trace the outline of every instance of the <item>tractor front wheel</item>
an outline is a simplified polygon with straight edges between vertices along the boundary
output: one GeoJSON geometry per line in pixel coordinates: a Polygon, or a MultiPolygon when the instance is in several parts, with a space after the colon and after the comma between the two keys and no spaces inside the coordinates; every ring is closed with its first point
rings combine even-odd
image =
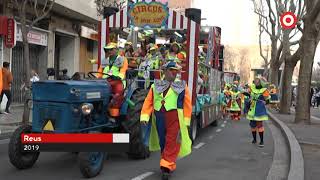
{"type": "Polygon", "coordinates": [[[103,168],[105,157],[105,152],[80,152],[78,157],[80,170],[82,174],[85,178],[91,178],[96,176],[100,174],[100,173],[103,168]]]}
{"type": "Polygon", "coordinates": [[[8,153],[11,164],[17,168],[18,169],[25,169],[30,168],[34,165],[38,158],[40,153],[38,152],[24,152],[23,149],[23,145],[21,142],[21,134],[26,133],[31,133],[32,129],[33,128],[29,125],[22,125],[14,131],[13,135],[11,136],[9,144],[8,153]]]}

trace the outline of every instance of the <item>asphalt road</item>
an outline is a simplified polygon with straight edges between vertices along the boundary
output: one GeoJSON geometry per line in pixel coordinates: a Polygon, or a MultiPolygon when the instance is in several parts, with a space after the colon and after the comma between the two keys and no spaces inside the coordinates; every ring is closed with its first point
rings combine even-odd
{"type": "MultiPolygon", "coordinates": [[[[202,130],[193,146],[193,153],[189,156],[178,160],[177,165],[177,169],[173,174],[171,179],[196,180],[227,180],[262,180],[266,178],[272,162],[273,156],[273,139],[269,127],[266,125],[265,142],[265,148],[260,148],[256,145],[251,144],[251,135],[247,119],[238,122],[226,121],[220,121],[218,127],[209,127],[202,130]]],[[[7,153],[7,141],[3,139],[0,143],[0,175],[1,179],[10,180],[26,180],[30,179],[35,180],[41,179],[52,180],[60,180],[83,179],[79,171],[77,163],[77,155],[69,153],[41,153],[39,159],[33,168],[21,171],[16,169],[10,164],[7,153]]],[[[146,160],[129,160],[125,154],[109,154],[108,158],[105,162],[103,172],[93,180],[155,180],[161,179],[159,167],[159,153],[152,153],[151,157],[146,160]]]]}
{"type": "MultiPolygon", "coordinates": [[[[320,118],[320,109],[318,108],[312,108],[311,106],[310,111],[311,109],[311,115],[317,118],[320,118]]],[[[320,120],[320,119],[316,119],[316,120],[320,120]]]]}

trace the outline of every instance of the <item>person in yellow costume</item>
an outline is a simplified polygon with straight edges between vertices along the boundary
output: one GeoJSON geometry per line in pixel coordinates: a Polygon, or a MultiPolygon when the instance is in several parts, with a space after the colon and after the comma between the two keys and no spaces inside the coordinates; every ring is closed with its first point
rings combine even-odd
{"type": "Polygon", "coordinates": [[[159,69],[159,63],[160,63],[157,52],[158,47],[156,45],[152,45],[154,46],[150,47],[149,52],[146,56],[146,57],[142,59],[142,61],[139,66],[138,79],[139,79],[138,86],[141,88],[148,89],[150,85],[150,81],[153,81],[155,77],[154,78],[155,70],[159,69]]]}
{"type": "Polygon", "coordinates": [[[190,125],[192,110],[191,100],[189,90],[185,81],[177,80],[177,75],[182,68],[175,62],[171,61],[164,65],[164,80],[155,80],[155,83],[151,87],[142,108],[140,120],[143,124],[147,124],[153,112],[156,118],[152,120],[149,142],[150,151],[156,151],[161,150],[160,168],[162,172],[162,179],[168,179],[170,175],[176,168],[176,161],[178,156],[183,157],[189,155],[191,152],[191,145],[192,143],[188,133],[188,128],[190,125]]]}
{"type": "Polygon", "coordinates": [[[105,53],[107,58],[106,61],[106,65],[103,70],[103,74],[102,78],[106,78],[110,85],[112,89],[112,93],[113,95],[112,100],[110,104],[109,111],[111,117],[115,118],[119,117],[120,113],[120,109],[123,101],[124,99],[124,91],[126,84],[125,82],[126,72],[128,68],[128,63],[127,59],[123,56],[119,55],[119,50],[118,52],[117,44],[113,43],[109,43],[108,45],[104,47],[105,53]]]}
{"type": "Polygon", "coordinates": [[[254,83],[250,87],[248,95],[249,95],[250,99],[250,106],[249,110],[247,114],[247,118],[250,122],[250,125],[252,133],[253,139],[252,143],[256,145],[256,136],[258,130],[260,138],[260,142],[259,146],[262,147],[264,146],[264,129],[263,122],[268,120],[268,116],[266,108],[266,104],[269,104],[270,100],[270,94],[263,81],[261,78],[255,78],[254,83]]]}
{"type": "Polygon", "coordinates": [[[241,110],[241,99],[240,95],[241,95],[240,91],[238,89],[237,85],[233,84],[230,92],[231,99],[230,102],[230,108],[229,110],[231,115],[231,119],[234,120],[240,120],[241,110]]]}
{"type": "Polygon", "coordinates": [[[274,109],[279,110],[279,102],[278,91],[275,85],[273,84],[272,83],[269,87],[270,95],[271,99],[270,97],[270,103],[271,107],[276,108],[274,109]]]}

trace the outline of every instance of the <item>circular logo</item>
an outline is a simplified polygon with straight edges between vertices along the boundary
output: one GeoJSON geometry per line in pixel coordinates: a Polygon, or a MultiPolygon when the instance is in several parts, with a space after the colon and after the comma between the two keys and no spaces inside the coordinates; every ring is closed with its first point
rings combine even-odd
{"type": "Polygon", "coordinates": [[[282,14],[280,18],[280,20],[282,28],[287,29],[291,29],[295,27],[297,22],[297,18],[294,13],[290,12],[285,12],[287,13],[282,14]]]}

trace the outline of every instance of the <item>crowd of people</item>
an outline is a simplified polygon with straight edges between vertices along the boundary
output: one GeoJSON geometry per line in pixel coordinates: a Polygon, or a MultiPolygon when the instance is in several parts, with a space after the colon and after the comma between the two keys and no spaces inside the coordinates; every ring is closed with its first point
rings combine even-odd
{"type": "Polygon", "coordinates": [[[239,121],[242,115],[249,120],[253,138],[252,143],[255,144],[257,143],[256,135],[258,131],[260,137],[260,141],[259,146],[262,147],[264,146],[264,139],[263,141],[264,132],[263,121],[268,120],[268,116],[266,108],[266,104],[278,108],[279,101],[277,89],[275,85],[269,83],[263,78],[259,78],[257,77],[252,84],[240,85],[238,81],[234,81],[233,83],[223,85],[224,89],[222,90],[220,99],[222,106],[223,113],[224,117],[230,116],[231,120],[239,121]]]}
{"type": "Polygon", "coordinates": [[[124,50],[119,53],[127,58],[128,62],[128,70],[138,70],[138,75],[139,87],[144,88],[148,88],[152,84],[149,82],[154,80],[156,72],[160,70],[160,67],[170,61],[177,62],[182,68],[186,66],[185,61],[186,57],[185,44],[181,44],[173,41],[170,45],[162,45],[158,44],[150,43],[144,46],[142,46],[135,51],[134,52],[133,46],[131,42],[126,42],[124,50]]]}

